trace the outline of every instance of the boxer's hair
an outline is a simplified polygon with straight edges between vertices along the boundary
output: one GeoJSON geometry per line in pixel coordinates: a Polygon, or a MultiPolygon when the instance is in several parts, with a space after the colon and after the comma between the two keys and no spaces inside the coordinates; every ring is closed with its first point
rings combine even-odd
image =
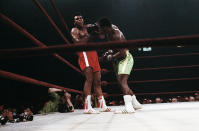
{"type": "Polygon", "coordinates": [[[82,17],[81,13],[77,12],[74,14],[74,22],[75,20],[76,15],[77,16],[81,16],[83,19],[83,15],[82,17]]]}
{"type": "Polygon", "coordinates": [[[77,12],[74,14],[74,18],[76,16],[81,16],[83,15],[79,12],[77,12]]]}
{"type": "Polygon", "coordinates": [[[107,18],[105,17],[100,19],[99,19],[98,23],[100,27],[111,27],[112,25],[111,21],[107,18]]]}

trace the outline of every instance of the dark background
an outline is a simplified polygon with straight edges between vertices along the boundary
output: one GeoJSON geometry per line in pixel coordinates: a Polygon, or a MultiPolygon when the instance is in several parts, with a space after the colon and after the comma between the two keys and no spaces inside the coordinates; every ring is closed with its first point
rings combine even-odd
{"type": "MultiPolygon", "coordinates": [[[[111,19],[113,23],[118,26],[128,40],[133,39],[186,35],[199,34],[199,0],[143,0],[61,0],[54,0],[55,4],[62,14],[70,29],[73,27],[73,15],[77,12],[81,12],[84,17],[86,23],[94,23],[101,17],[105,16],[111,19]]],[[[35,57],[27,57],[15,59],[0,60],[0,69],[37,79],[43,81],[79,90],[83,88],[84,79],[80,74],[52,56],[39,56],[35,57]]],[[[0,11],[25,29],[41,41],[48,45],[53,45],[64,44],[63,40],[55,30],[32,0],[0,0],[0,11]]],[[[4,103],[14,104],[35,103],[45,101],[47,93],[47,88],[0,78],[1,88],[0,98],[1,104],[4,103]]],[[[185,80],[183,81],[162,82],[152,83],[144,83],[131,85],[136,93],[151,92],[185,91],[199,90],[199,84],[198,80],[185,80]]],[[[129,79],[130,80],[144,80],[165,79],[189,77],[197,77],[199,72],[199,67],[194,68],[174,69],[150,71],[133,71],[129,79]]],[[[194,56],[182,56],[147,59],[135,59],[135,63],[134,68],[142,68],[157,67],[174,66],[199,64],[198,55],[194,56]]],[[[36,47],[33,43],[14,29],[1,20],[0,21],[0,49],[32,47],[36,47]]],[[[175,47],[165,48],[152,48],[152,52],[146,52],[135,50],[131,50],[133,56],[157,55],[198,52],[199,46],[179,48],[175,47]]],[[[49,0],[39,0],[39,1],[62,31],[67,38],[71,41],[71,37],[64,28],[51,5],[49,0]]],[[[110,93],[122,93],[117,85],[110,86],[103,87],[103,91],[110,93]]],[[[61,55],[66,59],[79,68],[77,61],[77,57],[74,53],[69,55],[61,55]]],[[[102,80],[112,81],[116,81],[114,74],[102,75],[102,80]]],[[[104,64],[101,66],[108,66],[111,68],[109,64],[104,64]]]]}

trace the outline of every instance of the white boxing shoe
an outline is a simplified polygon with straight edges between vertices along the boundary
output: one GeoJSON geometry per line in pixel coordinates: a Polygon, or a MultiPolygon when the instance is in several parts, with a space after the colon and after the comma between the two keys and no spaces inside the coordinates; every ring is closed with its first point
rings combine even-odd
{"type": "Polygon", "coordinates": [[[123,96],[125,105],[125,109],[127,112],[128,113],[135,113],[135,110],[132,104],[132,97],[129,95],[125,95],[123,96]]]}
{"type": "Polygon", "coordinates": [[[116,111],[111,108],[107,107],[106,107],[104,108],[100,108],[100,112],[113,112],[116,111]]]}
{"type": "Polygon", "coordinates": [[[129,95],[124,95],[123,98],[124,98],[125,108],[124,109],[116,110],[115,113],[118,114],[128,114],[135,113],[135,109],[133,108],[132,101],[132,97],[129,95]]]}
{"type": "Polygon", "coordinates": [[[126,110],[126,108],[122,108],[124,109],[119,109],[115,110],[114,114],[132,114],[136,112],[134,111],[130,110],[132,111],[126,110]]]}
{"type": "Polygon", "coordinates": [[[91,105],[91,95],[88,95],[85,100],[84,107],[84,112],[82,113],[87,114],[99,114],[100,112],[93,109],[91,105]]]}
{"type": "Polygon", "coordinates": [[[95,110],[92,108],[88,109],[83,111],[85,112],[82,113],[87,114],[99,114],[100,112],[96,110],[95,110]]]}
{"type": "Polygon", "coordinates": [[[105,100],[103,96],[99,96],[101,97],[98,97],[99,106],[100,110],[100,112],[113,112],[114,110],[106,106],[106,104],[105,100]]]}
{"type": "Polygon", "coordinates": [[[135,110],[142,109],[142,105],[138,102],[135,95],[132,96],[132,101],[133,107],[135,110]]]}

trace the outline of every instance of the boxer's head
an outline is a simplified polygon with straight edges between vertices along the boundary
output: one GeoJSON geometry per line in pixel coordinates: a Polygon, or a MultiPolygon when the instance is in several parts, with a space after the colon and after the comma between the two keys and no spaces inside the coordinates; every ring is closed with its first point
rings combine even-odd
{"type": "Polygon", "coordinates": [[[84,23],[84,21],[82,15],[80,13],[76,13],[74,16],[74,25],[78,27],[83,27],[84,23]]]}
{"type": "Polygon", "coordinates": [[[111,32],[112,30],[112,25],[111,21],[107,18],[101,18],[98,22],[99,25],[102,32],[107,33],[111,32]]]}

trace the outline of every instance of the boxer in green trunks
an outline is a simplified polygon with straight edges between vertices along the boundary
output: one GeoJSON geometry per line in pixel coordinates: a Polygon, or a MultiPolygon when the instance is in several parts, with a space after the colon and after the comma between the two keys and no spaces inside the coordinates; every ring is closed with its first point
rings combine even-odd
{"type": "Polygon", "coordinates": [[[131,71],[133,67],[134,61],[133,57],[129,51],[127,49],[126,53],[126,57],[123,59],[122,60],[118,60],[116,59],[114,64],[115,70],[116,75],[125,74],[130,75],[131,71]]]}
{"type": "MultiPolygon", "coordinates": [[[[127,82],[130,75],[131,71],[133,67],[134,61],[132,56],[128,49],[120,49],[115,53],[114,54],[112,50],[110,50],[106,53],[106,57],[108,61],[114,61],[114,67],[118,82],[122,90],[124,97],[123,95],[125,105],[125,109],[118,112],[119,113],[134,113],[135,111],[135,109],[141,109],[142,107],[140,103],[137,100],[133,92],[129,87],[127,82]]],[[[113,25],[109,19],[105,18],[101,18],[98,22],[101,33],[104,34],[109,41],[119,41],[126,40],[123,34],[119,29],[117,26],[113,25]]]]}

